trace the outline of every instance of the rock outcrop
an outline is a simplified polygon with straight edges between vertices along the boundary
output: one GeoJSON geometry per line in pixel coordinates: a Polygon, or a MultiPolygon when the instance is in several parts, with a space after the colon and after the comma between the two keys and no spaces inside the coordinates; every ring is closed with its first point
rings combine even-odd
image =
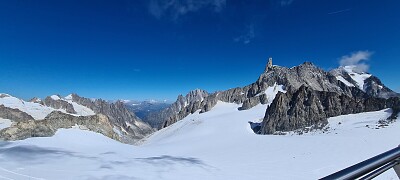
{"type": "Polygon", "coordinates": [[[106,115],[99,114],[91,116],[76,116],[70,115],[57,111],[53,111],[43,120],[31,120],[18,122],[14,124],[10,127],[0,131],[0,138],[3,140],[20,140],[32,137],[44,137],[53,136],[58,129],[63,128],[71,128],[75,126],[80,126],[94,132],[100,133],[106,136],[116,140],[120,140],[120,136],[113,130],[113,126],[106,115]]]}
{"type": "Polygon", "coordinates": [[[7,119],[9,119],[15,122],[20,122],[25,121],[34,120],[34,118],[25,112],[22,111],[18,109],[8,108],[10,107],[5,107],[4,105],[0,105],[0,118],[7,119]]]}
{"type": "Polygon", "coordinates": [[[389,100],[387,99],[369,96],[369,95],[356,88],[352,88],[353,96],[348,96],[344,94],[340,94],[335,92],[319,91],[314,90],[310,87],[304,85],[296,90],[290,90],[286,93],[279,93],[267,110],[259,133],[264,134],[272,134],[278,131],[291,131],[310,126],[323,127],[327,122],[327,118],[342,115],[381,110],[385,108],[398,108],[398,98],[389,100]]]}
{"type": "MultiPolygon", "coordinates": [[[[79,125],[88,122],[89,124],[83,124],[90,130],[101,133],[110,137],[109,130],[105,131],[105,129],[96,129],[96,123],[91,124],[91,122],[99,122],[98,127],[103,127],[105,122],[100,117],[104,116],[108,119],[106,124],[110,124],[112,131],[118,135],[118,139],[113,136],[113,138],[125,143],[133,144],[155,131],[148,125],[137,118],[133,112],[128,111],[122,102],[110,103],[100,99],[93,100],[86,98],[82,98],[75,94],[73,94],[63,98],[58,95],[54,95],[47,97],[42,101],[38,102],[38,99],[34,99],[29,103],[16,98],[6,101],[9,104],[20,107],[20,109],[13,109],[0,106],[0,117],[9,119],[14,122],[22,122],[14,126],[3,129],[3,132],[8,132],[5,134],[0,134],[0,138],[9,139],[12,137],[22,137],[24,138],[38,136],[45,136],[54,134],[58,128],[68,128],[76,124],[79,125]],[[36,119],[38,122],[33,121],[33,118],[26,113],[49,113],[43,121],[36,119]],[[21,131],[27,131],[25,134],[21,131]],[[99,117],[92,115],[97,114],[99,117]],[[11,134],[13,133],[18,133],[15,135],[11,134]],[[21,128],[21,130],[16,129],[21,128]]],[[[6,98],[10,99],[11,95],[3,94],[3,98],[6,98]]]]}
{"type": "MultiPolygon", "coordinates": [[[[283,88],[280,92],[290,89],[289,95],[281,92],[277,98],[283,102],[295,104],[305,102],[310,103],[310,107],[305,106],[303,110],[300,105],[290,111],[292,114],[286,115],[286,119],[276,125],[286,128],[272,128],[273,125],[267,126],[263,129],[263,133],[267,133],[274,132],[278,129],[289,129],[300,128],[314,124],[323,123],[327,117],[341,114],[370,111],[369,104],[365,104],[362,108],[353,107],[354,104],[348,105],[355,111],[344,110],[339,113],[334,111],[337,106],[322,106],[317,102],[312,102],[326,98],[332,101],[336,98],[342,98],[346,97],[355,100],[348,103],[354,103],[359,101],[365,101],[369,98],[383,98],[398,97],[398,95],[383,85],[376,77],[368,75],[369,78],[365,80],[362,89],[358,89],[357,82],[354,81],[352,77],[355,73],[350,73],[341,68],[327,72],[309,62],[290,68],[276,66],[272,66],[272,59],[266,67],[265,71],[262,73],[256,82],[244,87],[238,87],[224,91],[220,91],[213,93],[200,93],[201,90],[193,91],[184,97],[180,95],[175,103],[168,108],[158,112],[152,113],[145,118],[159,122],[159,128],[164,128],[182,119],[190,114],[200,110],[200,113],[206,112],[212,109],[218,101],[241,104],[243,105],[238,110],[247,110],[259,104],[267,104],[272,102],[274,97],[268,89],[272,88],[276,89],[279,85],[283,88]],[[310,100],[304,101],[300,101],[300,95],[298,101],[292,99],[293,93],[302,88],[307,87],[307,91],[313,92],[310,100]],[[347,80],[349,85],[337,79],[338,75],[347,80]],[[200,94],[201,99],[191,98],[194,94],[200,94]],[[327,93],[321,96],[317,92],[327,93]],[[323,108],[334,108],[331,110],[327,110],[323,108]],[[312,119],[306,119],[310,115],[312,119]],[[292,124],[287,124],[289,120],[292,124]],[[271,129],[267,130],[269,126],[271,129]]],[[[270,106],[271,112],[277,111],[277,114],[283,115],[283,111],[287,113],[289,109],[283,109],[279,104],[270,106]]],[[[381,106],[373,106],[372,110],[379,110],[379,108],[390,107],[389,106],[381,106]]],[[[268,121],[269,116],[263,120],[268,121]]],[[[270,121],[273,124],[277,121],[270,121]]],[[[279,118],[278,116],[273,118],[279,118]]]]}
{"type": "Polygon", "coordinates": [[[387,87],[376,77],[375,76],[371,76],[365,80],[365,83],[364,88],[366,93],[371,96],[385,98],[396,97],[400,97],[400,95],[387,87]]]}
{"type": "MultiPolygon", "coordinates": [[[[62,98],[55,99],[49,96],[42,101],[42,103],[43,105],[54,108],[55,109],[62,109],[66,111],[67,113],[76,114],[76,112],[72,104],[68,103],[68,102],[61,99],[62,98]]],[[[55,96],[60,97],[57,95],[52,95],[55,96]]]]}
{"type": "Polygon", "coordinates": [[[333,76],[343,78],[349,85],[350,86],[358,87],[359,89],[363,91],[367,94],[374,97],[386,98],[395,97],[400,97],[400,95],[387,87],[381,82],[379,78],[370,74],[363,72],[358,72],[357,67],[351,66],[347,66],[343,67],[340,67],[336,69],[334,69],[328,72],[333,76]],[[357,76],[361,76],[365,76],[360,78],[365,78],[362,85],[358,84],[354,79],[358,79],[352,77],[357,76]]]}
{"type": "Polygon", "coordinates": [[[108,103],[107,101],[100,99],[96,99],[92,100],[92,99],[81,97],[76,94],[71,94],[72,101],[89,108],[93,110],[97,114],[103,114],[107,116],[112,124],[124,135],[121,140],[126,143],[133,143],[136,141],[141,139],[155,131],[147,124],[142,121],[133,113],[128,110],[120,100],[114,103],[108,103]]]}
{"type": "Polygon", "coordinates": [[[291,88],[298,89],[301,85],[305,84],[310,86],[316,90],[332,92],[337,92],[341,94],[347,94],[351,96],[350,90],[346,88],[344,84],[337,81],[335,77],[317,67],[311,63],[307,62],[298,66],[291,68],[276,66],[272,66],[272,60],[271,63],[266,67],[266,71],[260,76],[256,82],[244,87],[233,88],[225,91],[220,91],[204,96],[202,101],[197,100],[185,101],[186,99],[190,99],[191,95],[197,91],[190,92],[186,97],[180,95],[175,103],[168,108],[160,112],[154,113],[146,118],[157,119],[161,122],[160,128],[166,127],[184,118],[189,114],[198,110],[202,113],[211,110],[215,105],[219,101],[232,103],[243,104],[238,110],[246,110],[251,108],[258,104],[266,104],[272,102],[273,99],[269,99],[265,91],[269,88],[275,88],[279,85],[283,85],[283,88],[291,88]],[[185,106],[182,104],[186,103],[185,106]]]}
{"type": "Polygon", "coordinates": [[[42,100],[41,99],[37,97],[34,97],[27,102],[30,102],[42,104],[42,100]]]}

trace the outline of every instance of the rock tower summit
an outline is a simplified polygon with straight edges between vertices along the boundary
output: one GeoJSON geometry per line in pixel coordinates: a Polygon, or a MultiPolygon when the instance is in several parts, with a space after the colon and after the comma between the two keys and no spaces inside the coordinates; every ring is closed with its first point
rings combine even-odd
{"type": "Polygon", "coordinates": [[[272,58],[271,56],[268,60],[267,67],[266,65],[265,72],[272,68],[272,58]]]}

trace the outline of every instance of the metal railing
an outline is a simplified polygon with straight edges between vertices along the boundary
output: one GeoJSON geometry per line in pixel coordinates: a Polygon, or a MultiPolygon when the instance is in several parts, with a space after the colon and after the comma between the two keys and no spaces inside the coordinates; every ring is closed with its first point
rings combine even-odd
{"type": "Polygon", "coordinates": [[[400,180],[400,146],[395,148],[388,151],[366,160],[359,163],[337,172],[320,179],[323,180],[339,179],[341,180],[356,179],[358,178],[363,180],[367,180],[371,179],[392,168],[393,167],[400,180]]]}

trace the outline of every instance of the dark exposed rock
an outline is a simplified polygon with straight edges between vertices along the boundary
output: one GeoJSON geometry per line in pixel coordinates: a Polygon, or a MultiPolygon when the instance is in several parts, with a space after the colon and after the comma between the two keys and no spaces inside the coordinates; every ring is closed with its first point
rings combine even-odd
{"type": "Polygon", "coordinates": [[[10,97],[10,95],[2,93],[0,93],[0,98],[9,97],[10,97]]]}
{"type": "Polygon", "coordinates": [[[11,126],[0,131],[0,138],[3,140],[20,140],[32,137],[46,137],[53,136],[59,128],[70,128],[76,125],[82,126],[92,131],[100,133],[106,136],[116,140],[120,140],[120,136],[113,131],[113,126],[106,115],[99,114],[91,116],[76,116],[65,114],[61,112],[57,111],[53,111],[43,120],[30,120],[26,121],[18,122],[11,126]]]}
{"type": "Polygon", "coordinates": [[[25,121],[34,120],[34,118],[28,114],[18,109],[8,108],[10,107],[5,107],[4,105],[0,105],[0,118],[9,119],[16,122],[25,121]]]}
{"type": "MultiPolygon", "coordinates": [[[[300,128],[318,123],[325,124],[327,117],[359,112],[378,110],[376,107],[383,107],[385,103],[384,99],[376,101],[378,97],[385,98],[398,96],[398,94],[385,87],[378,79],[372,76],[366,80],[364,85],[365,91],[347,85],[336,78],[339,75],[355,86],[357,84],[347,72],[342,68],[340,68],[327,72],[317,67],[308,61],[300,65],[290,68],[275,66],[269,64],[256,82],[244,87],[239,87],[227,90],[204,95],[201,101],[190,98],[199,91],[193,91],[184,97],[180,95],[175,103],[168,108],[158,112],[152,113],[145,118],[159,122],[159,128],[164,128],[182,119],[197,110],[201,110],[200,113],[206,112],[212,109],[218,101],[241,104],[244,103],[238,110],[247,110],[259,104],[266,104],[271,103],[273,99],[269,99],[264,93],[269,87],[276,87],[276,85],[283,85],[284,89],[289,91],[287,95],[280,93],[275,99],[281,103],[271,105],[272,109],[267,111],[274,112],[277,116],[273,118],[279,119],[282,116],[287,119],[281,122],[274,121],[271,126],[275,124],[281,129],[291,129],[300,128]],[[303,92],[306,86],[308,94],[297,90],[303,86],[303,92]],[[338,102],[342,103],[339,107],[338,102]],[[280,109],[283,107],[287,109],[280,109]]],[[[266,128],[262,131],[269,132],[266,128]]]]}
{"type": "Polygon", "coordinates": [[[28,101],[30,102],[42,104],[42,100],[39,98],[35,97],[31,99],[28,101]]]}
{"type": "Polygon", "coordinates": [[[58,99],[56,100],[49,96],[45,98],[43,102],[42,100],[42,104],[46,106],[51,107],[55,109],[64,109],[67,113],[76,114],[76,112],[72,104],[68,103],[68,102],[61,99],[58,99]]]}
{"type": "MultiPolygon", "coordinates": [[[[274,100],[267,110],[259,133],[264,134],[272,134],[278,131],[291,131],[310,126],[321,125],[320,127],[327,123],[327,118],[342,115],[381,110],[385,108],[399,109],[399,99],[397,98],[387,99],[369,96],[367,94],[356,88],[352,88],[353,96],[349,96],[333,92],[320,91],[314,90],[310,87],[303,85],[297,90],[292,89],[284,93],[278,93],[274,100]]],[[[397,114],[394,110],[393,114],[397,114]]]]}
{"type": "MultiPolygon", "coordinates": [[[[384,98],[396,97],[400,97],[400,95],[387,87],[376,77],[370,74],[362,72],[358,73],[371,76],[366,79],[365,79],[363,87],[359,87],[360,89],[370,96],[384,98]]],[[[329,73],[334,76],[340,76],[344,78],[348,82],[356,87],[358,86],[357,82],[355,82],[351,76],[355,75],[357,70],[356,69],[358,68],[354,67],[352,68],[354,72],[349,72],[345,70],[345,67],[340,67],[338,68],[330,71],[329,73]]]]}
{"type": "Polygon", "coordinates": [[[393,91],[384,85],[377,77],[373,76],[371,76],[365,80],[365,83],[364,88],[366,93],[371,96],[385,98],[396,97],[400,97],[400,94],[397,93],[393,91]]]}
{"type": "Polygon", "coordinates": [[[104,114],[110,119],[111,123],[122,131],[127,133],[127,138],[121,140],[127,143],[132,143],[137,140],[141,139],[155,131],[147,124],[142,121],[133,113],[129,111],[121,101],[118,101],[114,103],[109,103],[106,101],[101,99],[97,99],[93,100],[88,98],[81,97],[76,94],[71,94],[72,100],[73,101],[79,104],[87,107],[93,110],[97,114],[104,114]]]}
{"type": "Polygon", "coordinates": [[[179,96],[176,102],[170,107],[160,112],[154,113],[146,118],[156,119],[163,123],[160,128],[166,127],[185,117],[196,110],[201,109],[201,112],[206,112],[212,109],[218,101],[241,104],[242,102],[244,104],[238,110],[246,110],[251,108],[260,103],[265,104],[269,103],[274,99],[268,99],[264,93],[267,88],[276,86],[277,85],[284,85],[284,88],[298,89],[302,85],[307,85],[316,90],[332,92],[336,92],[342,94],[352,95],[350,88],[340,82],[332,75],[326,72],[309,62],[307,62],[298,66],[291,68],[276,66],[269,66],[265,72],[260,76],[256,82],[244,87],[238,87],[224,91],[220,91],[207,95],[201,103],[191,100],[186,106],[182,106],[185,97],[179,96]]]}

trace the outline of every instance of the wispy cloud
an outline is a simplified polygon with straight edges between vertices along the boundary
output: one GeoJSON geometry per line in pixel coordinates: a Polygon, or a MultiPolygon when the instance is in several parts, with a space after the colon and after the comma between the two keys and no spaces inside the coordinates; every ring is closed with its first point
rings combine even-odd
{"type": "Polygon", "coordinates": [[[354,52],[349,55],[342,56],[339,61],[340,65],[343,66],[347,66],[351,65],[356,66],[355,70],[362,72],[367,72],[369,68],[369,65],[365,62],[371,59],[369,58],[372,56],[373,52],[367,51],[356,51],[358,52],[354,52]]]}
{"type": "Polygon", "coordinates": [[[150,0],[149,3],[149,12],[155,17],[159,19],[163,17],[168,17],[174,19],[172,20],[176,20],[180,17],[187,14],[187,13],[194,12],[198,11],[202,9],[210,9],[214,11],[215,12],[219,12],[224,8],[226,4],[226,0],[150,0]]]}
{"type": "Polygon", "coordinates": [[[344,9],[336,11],[330,12],[329,11],[328,15],[332,15],[346,12],[350,11],[352,9],[348,8],[350,9],[344,9]]]}
{"type": "Polygon", "coordinates": [[[280,5],[283,6],[287,6],[292,4],[294,0],[280,0],[280,5]]]}
{"type": "Polygon", "coordinates": [[[251,24],[246,27],[245,33],[235,38],[234,39],[235,42],[239,42],[245,44],[249,44],[254,37],[255,39],[255,35],[254,24],[251,24]]]}

